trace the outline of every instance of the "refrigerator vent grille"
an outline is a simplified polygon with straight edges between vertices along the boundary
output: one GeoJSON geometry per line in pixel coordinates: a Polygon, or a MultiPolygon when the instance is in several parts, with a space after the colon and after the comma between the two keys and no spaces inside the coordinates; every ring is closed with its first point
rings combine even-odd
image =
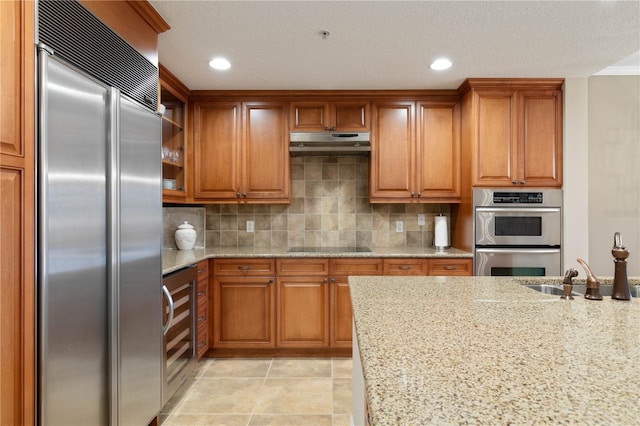
{"type": "Polygon", "coordinates": [[[53,50],[55,54],[83,70],[106,84],[119,88],[123,93],[156,112],[158,105],[158,69],[150,62],[91,13],[76,1],[40,0],[38,4],[38,40],[53,50]]]}

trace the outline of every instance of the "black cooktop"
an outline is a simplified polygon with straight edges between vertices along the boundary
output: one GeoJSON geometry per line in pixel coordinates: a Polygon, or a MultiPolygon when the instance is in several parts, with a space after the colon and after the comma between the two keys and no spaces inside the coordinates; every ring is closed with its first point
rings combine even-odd
{"type": "Polygon", "coordinates": [[[370,248],[364,247],[293,247],[288,249],[289,252],[306,252],[311,253],[315,252],[322,253],[338,253],[361,252],[359,253],[367,252],[371,252],[370,248]]]}

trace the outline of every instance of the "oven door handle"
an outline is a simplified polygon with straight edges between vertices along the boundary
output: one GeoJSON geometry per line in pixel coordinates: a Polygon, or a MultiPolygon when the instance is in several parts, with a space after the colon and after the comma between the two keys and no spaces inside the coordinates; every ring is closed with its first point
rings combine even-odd
{"type": "Polygon", "coordinates": [[[536,208],[512,207],[503,207],[499,208],[493,207],[476,207],[476,212],[505,213],[510,213],[514,212],[519,213],[560,213],[560,208],[544,208],[540,207],[536,208]]]}
{"type": "Polygon", "coordinates": [[[484,253],[507,254],[556,254],[560,252],[559,248],[509,248],[476,248],[476,253],[484,253]]]}
{"type": "Polygon", "coordinates": [[[170,327],[173,320],[174,314],[174,302],[168,289],[164,284],[162,290],[162,291],[167,300],[169,308],[169,312],[167,322],[163,327],[163,335],[166,335],[170,327]]]}

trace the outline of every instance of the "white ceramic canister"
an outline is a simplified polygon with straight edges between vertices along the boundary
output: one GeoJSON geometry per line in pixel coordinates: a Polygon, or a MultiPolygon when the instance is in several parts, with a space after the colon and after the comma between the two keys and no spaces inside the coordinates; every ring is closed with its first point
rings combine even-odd
{"type": "Polygon", "coordinates": [[[196,232],[193,226],[186,221],[183,224],[179,225],[175,233],[175,241],[178,249],[183,250],[191,250],[194,248],[196,239],[196,232]]]}

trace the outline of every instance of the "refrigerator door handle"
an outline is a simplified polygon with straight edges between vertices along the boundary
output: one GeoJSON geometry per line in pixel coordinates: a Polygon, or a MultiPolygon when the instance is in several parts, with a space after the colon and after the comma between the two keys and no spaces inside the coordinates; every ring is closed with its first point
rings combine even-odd
{"type": "Polygon", "coordinates": [[[163,293],[167,300],[169,307],[169,312],[167,322],[163,327],[163,335],[166,335],[170,327],[173,320],[174,314],[174,302],[168,289],[165,284],[164,286],[163,284],[163,293]]]}

